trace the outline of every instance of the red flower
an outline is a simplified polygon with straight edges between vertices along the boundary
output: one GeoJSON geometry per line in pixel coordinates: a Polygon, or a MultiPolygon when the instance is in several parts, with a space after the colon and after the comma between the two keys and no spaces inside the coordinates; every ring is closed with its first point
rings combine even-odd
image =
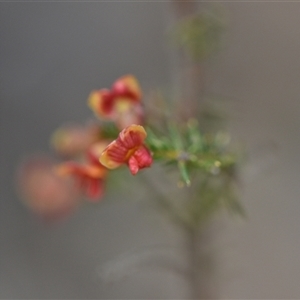
{"type": "Polygon", "coordinates": [[[125,75],[117,80],[113,85],[111,90],[113,94],[117,97],[121,97],[131,99],[132,102],[139,102],[141,99],[142,95],[141,90],[139,84],[137,80],[134,76],[130,75],[125,75]]]}
{"type": "Polygon", "coordinates": [[[95,113],[96,115],[106,119],[114,121],[122,129],[127,126],[134,123],[142,123],[143,113],[140,102],[141,100],[141,90],[138,82],[134,76],[130,75],[127,75],[120,78],[115,82],[110,90],[104,89],[92,91],[88,99],[88,103],[90,107],[95,113]]]}
{"type": "Polygon", "coordinates": [[[57,172],[61,175],[73,175],[77,179],[80,189],[84,190],[88,198],[95,200],[103,196],[104,186],[104,180],[106,176],[107,171],[103,166],[103,168],[93,165],[88,165],[80,164],[76,162],[66,162],[57,167],[57,172]]]}
{"type": "Polygon", "coordinates": [[[127,164],[132,174],[135,175],[141,169],[151,166],[152,162],[152,157],[150,152],[144,144],[144,141],[147,135],[146,131],[142,126],[138,125],[131,125],[121,131],[117,139],[108,145],[101,155],[100,160],[101,164],[110,169],[114,169],[125,163],[127,164]]]}
{"type": "Polygon", "coordinates": [[[85,193],[89,199],[97,200],[103,196],[104,189],[104,185],[108,170],[102,165],[100,163],[98,159],[99,156],[107,144],[108,143],[100,142],[91,146],[87,153],[88,161],[86,164],[82,164],[75,162],[67,162],[60,165],[56,168],[57,172],[61,175],[73,175],[77,181],[79,186],[85,193]]]}

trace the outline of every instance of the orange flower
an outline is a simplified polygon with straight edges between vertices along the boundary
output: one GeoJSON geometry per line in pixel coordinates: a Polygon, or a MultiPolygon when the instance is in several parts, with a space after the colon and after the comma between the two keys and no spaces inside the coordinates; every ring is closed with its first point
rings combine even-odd
{"type": "Polygon", "coordinates": [[[88,148],[90,146],[98,140],[100,135],[100,131],[99,127],[95,124],[91,123],[86,126],[82,126],[74,124],[65,125],[57,129],[54,133],[51,138],[51,143],[53,147],[57,153],[64,157],[72,157],[77,156],[85,152],[88,148]]]}
{"type": "Polygon", "coordinates": [[[133,125],[129,126],[121,131],[117,139],[108,145],[101,155],[99,161],[100,159],[101,164],[110,169],[114,169],[125,163],[129,166],[130,171],[134,176],[141,169],[151,166],[152,162],[152,157],[150,152],[144,144],[144,141],[147,135],[146,131],[141,125],[133,125]]]}
{"type": "Polygon", "coordinates": [[[85,164],[81,164],[76,162],[67,162],[60,165],[56,168],[57,172],[61,175],[73,175],[77,181],[80,188],[86,193],[87,197],[95,201],[103,196],[104,189],[104,185],[107,174],[107,170],[104,166],[99,163],[98,157],[108,143],[103,142],[99,142],[91,146],[87,153],[87,157],[89,161],[85,164]]]}
{"type": "Polygon", "coordinates": [[[125,75],[117,80],[113,85],[110,90],[106,89],[96,90],[91,92],[88,99],[88,103],[90,107],[95,113],[96,115],[109,120],[116,122],[118,126],[122,129],[127,126],[134,123],[142,123],[143,114],[140,102],[142,96],[140,87],[138,82],[134,76],[130,75],[125,75]]]}

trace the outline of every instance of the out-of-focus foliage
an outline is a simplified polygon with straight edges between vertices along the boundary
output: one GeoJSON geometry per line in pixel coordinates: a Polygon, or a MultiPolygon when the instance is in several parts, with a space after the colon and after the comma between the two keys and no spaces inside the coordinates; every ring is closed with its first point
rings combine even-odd
{"type": "Polygon", "coordinates": [[[172,39],[175,45],[182,49],[192,60],[199,61],[206,58],[213,53],[219,48],[222,34],[224,32],[225,24],[223,17],[219,11],[215,10],[210,10],[204,12],[186,17],[177,23],[172,32],[172,39]]]}
{"type": "Polygon", "coordinates": [[[168,170],[178,170],[180,177],[178,184],[179,187],[185,187],[185,192],[184,196],[179,193],[171,201],[167,199],[163,204],[172,209],[176,216],[177,221],[179,220],[189,227],[196,227],[204,221],[208,220],[211,215],[222,208],[240,215],[244,216],[245,213],[239,201],[237,190],[237,175],[239,160],[238,152],[231,150],[230,137],[225,131],[220,131],[214,134],[201,132],[197,119],[191,119],[182,124],[169,123],[165,130],[147,127],[148,137],[147,144],[152,151],[155,160],[159,162],[168,170]]]}

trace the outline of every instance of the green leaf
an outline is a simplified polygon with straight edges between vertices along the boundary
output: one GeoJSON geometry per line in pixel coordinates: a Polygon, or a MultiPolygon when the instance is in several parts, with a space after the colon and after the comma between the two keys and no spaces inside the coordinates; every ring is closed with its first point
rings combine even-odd
{"type": "Polygon", "coordinates": [[[191,184],[191,183],[188,172],[187,168],[186,163],[185,161],[178,161],[178,166],[181,176],[182,179],[187,186],[190,186],[191,184]]]}

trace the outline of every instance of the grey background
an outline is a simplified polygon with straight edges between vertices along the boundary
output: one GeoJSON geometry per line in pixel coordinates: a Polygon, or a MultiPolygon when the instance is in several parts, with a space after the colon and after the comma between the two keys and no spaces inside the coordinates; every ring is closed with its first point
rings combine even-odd
{"type": "MultiPolygon", "coordinates": [[[[14,173],[23,156],[34,151],[47,151],[49,136],[54,129],[65,121],[83,121],[91,115],[84,102],[90,90],[111,84],[115,78],[126,73],[133,73],[139,78],[146,91],[152,87],[168,85],[172,77],[168,47],[163,36],[170,21],[168,2],[83,3],[4,3],[0,4],[1,136],[1,190],[0,298],[81,298],[185,298],[189,289],[182,279],[162,271],[142,270],[113,285],[102,285],[96,271],[102,264],[132,250],[166,244],[180,248],[183,242],[182,237],[157,214],[151,213],[132,200],[132,191],[127,191],[120,201],[116,201],[117,194],[111,194],[102,205],[84,207],[65,222],[51,226],[38,223],[20,203],[14,189],[14,173]]],[[[254,158],[245,170],[242,198],[250,217],[244,223],[220,219],[212,229],[209,247],[214,254],[216,268],[212,286],[219,298],[266,298],[300,298],[300,240],[299,236],[300,188],[299,180],[300,76],[299,54],[300,50],[300,3],[232,2],[223,4],[227,10],[230,22],[224,49],[211,63],[208,74],[208,83],[210,90],[229,99],[224,105],[231,116],[231,129],[236,139],[242,141],[254,158]]],[[[146,190],[135,191],[140,198],[146,197],[146,190]]]]}

